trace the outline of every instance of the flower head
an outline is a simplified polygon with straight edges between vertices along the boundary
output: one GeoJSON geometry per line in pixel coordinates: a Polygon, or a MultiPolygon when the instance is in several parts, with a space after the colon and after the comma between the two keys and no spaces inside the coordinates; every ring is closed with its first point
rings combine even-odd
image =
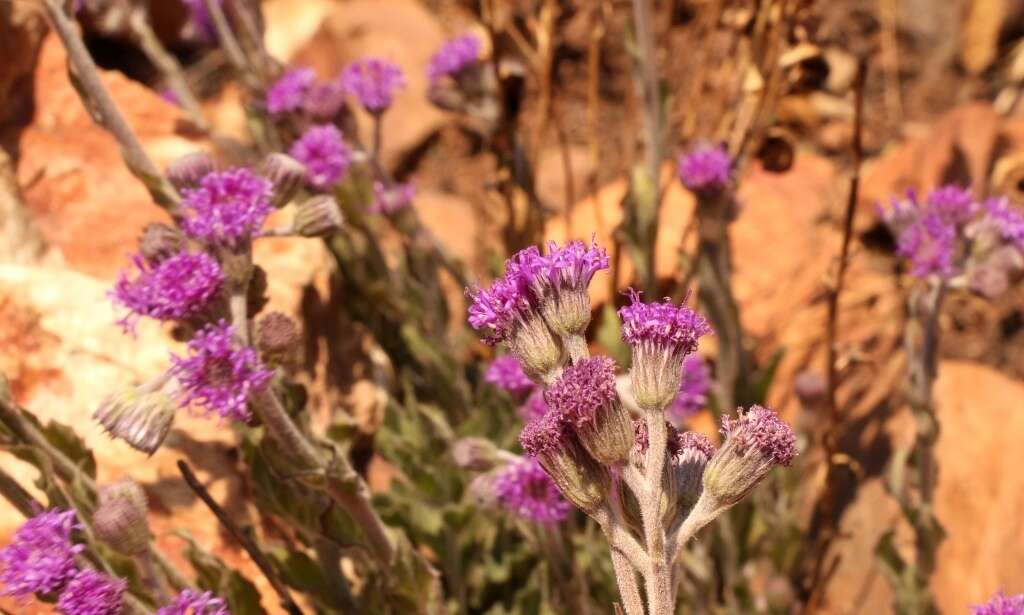
{"type": "Polygon", "coordinates": [[[135,449],[151,455],[159,448],[169,432],[175,418],[175,404],[165,392],[144,386],[112,395],[103,400],[93,417],[112,438],[120,438],[135,449]]]}
{"type": "MultiPolygon", "coordinates": [[[[190,19],[192,23],[196,28],[201,38],[208,42],[213,42],[217,40],[217,31],[212,16],[209,11],[204,0],[181,0],[188,10],[190,19]]],[[[222,4],[223,0],[217,0],[218,5],[222,4]]]]}
{"type": "Polygon", "coordinates": [[[231,615],[227,605],[223,599],[217,597],[211,592],[199,592],[195,590],[187,589],[179,593],[171,603],[159,609],[155,615],[231,615]]]}
{"type": "Polygon", "coordinates": [[[182,202],[188,213],[181,226],[187,235],[206,244],[234,248],[244,245],[258,233],[271,210],[270,204],[273,188],[272,182],[244,168],[235,168],[224,171],[208,173],[199,183],[198,188],[183,190],[182,202]]]}
{"type": "Polygon", "coordinates": [[[692,417],[705,407],[707,403],[707,395],[711,387],[710,370],[705,360],[701,356],[692,355],[683,360],[680,390],[676,397],[666,409],[667,416],[677,423],[681,423],[692,417]]]}
{"type": "Polygon", "coordinates": [[[641,303],[638,292],[631,291],[631,304],[620,309],[618,313],[622,320],[622,336],[633,349],[632,387],[639,406],[648,411],[655,411],[666,407],[679,394],[684,359],[695,351],[700,338],[712,331],[706,319],[695,311],[683,305],[676,306],[668,301],[653,303],[641,303]]]}
{"type": "Polygon", "coordinates": [[[522,250],[513,257],[513,274],[519,277],[519,284],[528,288],[531,302],[538,307],[553,330],[560,335],[581,334],[590,320],[590,305],[588,289],[591,280],[596,272],[609,267],[609,260],[605,250],[593,243],[589,247],[581,241],[571,241],[561,248],[553,241],[548,243],[548,255],[542,255],[535,247],[522,250]]]}
{"type": "Polygon", "coordinates": [[[549,406],[562,414],[566,420],[576,426],[595,422],[597,418],[598,411],[602,406],[613,403],[617,400],[615,381],[615,361],[607,357],[593,357],[566,368],[560,378],[547,389],[545,399],[549,406]]]}
{"type": "Polygon", "coordinates": [[[413,201],[415,197],[415,186],[412,182],[400,183],[390,187],[377,180],[373,185],[374,199],[369,208],[370,212],[385,215],[392,215],[408,207],[413,201]]]}
{"type": "Polygon", "coordinates": [[[139,317],[146,316],[162,321],[178,321],[190,319],[207,311],[220,291],[225,278],[217,261],[205,253],[181,252],[154,264],[140,255],[134,256],[135,277],[130,277],[128,271],[122,270],[118,280],[110,294],[114,302],[129,310],[128,314],[118,322],[127,330],[132,330],[139,317]]]}
{"type": "Polygon", "coordinates": [[[351,151],[344,141],[341,131],[331,123],[311,126],[290,148],[289,155],[306,166],[308,183],[315,188],[326,189],[339,182],[345,176],[351,161],[351,151]]]}
{"type": "Polygon", "coordinates": [[[58,600],[57,609],[62,615],[119,615],[123,608],[123,595],[127,587],[127,582],[122,579],[115,579],[94,570],[85,569],[78,572],[68,583],[61,593],[58,600]]]}
{"type": "Polygon", "coordinates": [[[181,405],[196,404],[205,409],[206,413],[215,412],[224,418],[246,421],[250,418],[248,403],[251,394],[265,389],[274,373],[262,365],[254,348],[238,346],[234,339],[232,328],[225,319],[217,323],[208,325],[198,332],[188,344],[188,357],[171,356],[172,370],[182,387],[181,405]]]}
{"type": "Polygon", "coordinates": [[[381,58],[365,58],[351,64],[344,69],[341,76],[341,82],[348,93],[356,97],[364,108],[371,113],[378,113],[382,112],[391,106],[395,93],[406,86],[405,74],[397,64],[381,58]]]}
{"type": "Polygon", "coordinates": [[[551,524],[563,521],[572,509],[572,505],[563,498],[559,489],[537,461],[531,458],[522,458],[509,463],[495,474],[493,485],[499,503],[506,509],[520,517],[540,523],[551,524]]]}
{"type": "Polygon", "coordinates": [[[532,390],[535,386],[534,382],[524,372],[518,359],[511,355],[504,355],[495,359],[487,369],[484,375],[485,381],[513,394],[524,394],[532,390]]]}
{"type": "Polygon", "coordinates": [[[83,545],[72,544],[71,532],[82,527],[76,522],[76,513],[72,510],[65,511],[54,509],[39,514],[27,520],[15,533],[11,544],[0,550],[0,584],[3,588],[3,595],[15,596],[19,599],[26,599],[34,593],[50,593],[60,588],[76,571],[75,555],[84,549],[83,545]]]}
{"type": "Polygon", "coordinates": [[[733,443],[740,454],[755,453],[777,465],[788,466],[797,454],[795,434],[790,426],[780,419],[773,410],[755,404],[748,411],[738,413],[737,418],[723,417],[721,431],[726,440],[733,443]]]}
{"type": "Polygon", "coordinates": [[[329,120],[335,117],[345,105],[345,89],[340,80],[336,79],[327,82],[313,84],[307,91],[303,105],[304,110],[315,119],[322,120],[329,120]]]}
{"type": "Polygon", "coordinates": [[[1013,244],[1020,250],[1024,251],[1024,211],[1011,206],[1006,197],[988,199],[984,204],[985,220],[997,231],[1001,238],[1013,244]]]}
{"type": "Polygon", "coordinates": [[[703,191],[720,189],[726,186],[730,180],[732,165],[732,160],[724,146],[701,145],[680,157],[678,163],[678,174],[682,183],[690,190],[703,191]]]}
{"type": "Polygon", "coordinates": [[[898,237],[897,253],[910,260],[912,276],[923,278],[934,275],[947,278],[955,274],[957,270],[954,261],[958,235],[957,228],[952,224],[944,221],[940,215],[929,213],[922,216],[912,224],[898,237]]]}
{"type": "Polygon", "coordinates": [[[976,605],[970,608],[972,615],[1024,615],[1024,594],[1020,594],[1007,596],[1001,591],[996,594],[985,605],[976,605]]]}
{"type": "Polygon", "coordinates": [[[129,478],[103,487],[98,493],[98,504],[92,520],[95,533],[98,538],[119,553],[131,556],[139,555],[148,547],[151,536],[147,518],[148,506],[145,494],[140,486],[129,478]]]}
{"type": "Polygon", "coordinates": [[[454,76],[478,61],[482,50],[482,44],[479,38],[471,34],[466,34],[447,41],[442,46],[431,58],[427,71],[427,76],[432,84],[447,76],[454,76]]]}
{"type": "Polygon", "coordinates": [[[928,194],[923,213],[937,215],[943,222],[950,224],[963,225],[971,218],[978,208],[969,189],[951,184],[938,187],[928,194]]]}
{"type": "Polygon", "coordinates": [[[537,460],[567,499],[584,511],[592,511],[604,501],[611,480],[606,468],[593,460],[582,447],[562,415],[554,410],[532,420],[525,426],[520,435],[520,442],[526,454],[537,460]]]}
{"type": "MultiPolygon", "coordinates": [[[[270,86],[266,93],[266,107],[271,114],[278,115],[299,110],[307,103],[307,95],[314,86],[316,78],[315,70],[308,67],[299,67],[287,71],[270,86]]],[[[202,4],[203,0],[192,0],[202,4]]]]}

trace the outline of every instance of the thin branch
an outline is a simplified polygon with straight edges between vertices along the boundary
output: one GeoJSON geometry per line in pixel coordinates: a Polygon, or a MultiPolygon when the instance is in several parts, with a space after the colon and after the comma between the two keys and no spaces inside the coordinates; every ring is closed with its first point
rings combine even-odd
{"type": "Polygon", "coordinates": [[[78,32],[64,12],[61,0],[44,0],[44,6],[49,17],[68,54],[68,60],[74,74],[73,82],[95,121],[112,135],[120,145],[122,156],[128,168],[145,186],[155,202],[166,209],[172,216],[176,214],[178,207],[178,194],[145,151],[137,136],[121,113],[111,95],[103,84],[96,66],[78,32]]]}
{"type": "Polygon", "coordinates": [[[255,541],[252,535],[252,528],[248,526],[242,528],[235,524],[228,513],[215,501],[184,460],[178,460],[177,465],[186,483],[213,513],[219,521],[245,550],[269,582],[281,601],[281,606],[291,615],[303,615],[303,611],[295,603],[288,589],[278,577],[272,565],[255,541]]]}

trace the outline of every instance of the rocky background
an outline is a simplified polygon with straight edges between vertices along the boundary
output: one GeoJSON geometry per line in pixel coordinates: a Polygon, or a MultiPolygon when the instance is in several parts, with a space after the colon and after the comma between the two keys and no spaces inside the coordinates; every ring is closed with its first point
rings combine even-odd
{"type": "MultiPolygon", "coordinates": [[[[879,573],[873,552],[878,537],[902,519],[881,483],[888,454],[913,436],[909,414],[890,403],[901,383],[903,297],[892,252],[878,242],[874,203],[909,186],[929,187],[950,179],[1024,198],[1024,120],[1018,112],[1019,85],[1024,77],[1021,2],[988,0],[949,2],[949,10],[918,0],[882,0],[880,12],[856,2],[835,2],[826,14],[842,24],[829,51],[831,85],[785,99],[779,108],[796,154],[791,166],[780,174],[755,163],[741,177],[742,214],[733,228],[737,293],[759,357],[785,351],[768,399],[793,421],[806,421],[792,391],[797,374],[824,368],[825,288],[840,242],[840,219],[847,183],[851,112],[843,77],[856,46],[872,47],[865,138],[868,150],[855,225],[857,237],[841,312],[840,342],[847,361],[840,395],[849,411],[843,443],[863,484],[842,511],[842,536],[835,546],[842,556],[829,590],[830,613],[889,613],[889,587],[879,573]]],[[[96,454],[101,483],[130,474],[144,485],[152,503],[152,522],[167,553],[181,552],[182,541],[164,530],[182,526],[260,585],[265,580],[181,481],[174,460],[188,454],[214,496],[246,516],[230,431],[215,421],[183,415],[164,448],[149,459],[102,434],[89,415],[109,391],[156,375],[175,342],[158,325],[142,323],[135,338],[122,335],[106,294],[142,226],[163,216],[122,164],[115,142],[94,124],[68,81],[64,51],[31,2],[0,2],[0,341],[0,371],[9,376],[16,401],[41,417],[72,424],[96,454]]],[[[938,515],[948,531],[933,586],[944,613],[960,613],[998,588],[1024,590],[1024,474],[1020,470],[1024,423],[1024,289],[1018,288],[997,305],[963,298],[951,302],[942,322],[944,346],[936,395],[940,416],[938,515]]],[[[426,0],[268,0],[264,2],[269,50],[283,62],[304,62],[329,75],[363,53],[382,54],[402,64],[411,82],[387,117],[386,160],[418,185],[420,215],[447,246],[482,276],[501,221],[484,190],[493,163],[467,143],[452,119],[426,102],[423,72],[430,55],[443,40],[469,25],[459,4],[426,0]]],[[[631,108],[620,84],[610,82],[599,113],[608,133],[595,143],[578,123],[582,64],[571,55],[590,44],[586,21],[559,24],[570,59],[558,65],[568,92],[552,106],[564,129],[539,130],[536,190],[556,211],[546,232],[553,239],[590,237],[609,245],[626,186],[622,173],[631,108]]],[[[215,137],[196,136],[177,107],[163,100],[119,44],[118,28],[97,18],[85,25],[111,60],[104,81],[153,158],[162,165],[215,139],[244,139],[244,120],[230,85],[204,96],[204,110],[218,130],[215,137]]],[[[269,272],[271,308],[307,318],[321,309],[332,260],[318,242],[283,238],[260,242],[256,260],[269,272]]],[[[368,436],[379,426],[384,405],[356,327],[339,333],[352,342],[347,361],[330,369],[313,332],[307,342],[304,374],[316,395],[349,413],[368,436]]],[[[680,275],[673,266],[694,207],[692,197],[674,183],[663,201],[657,248],[665,279],[680,275]]],[[[391,471],[383,461],[371,458],[367,471],[373,488],[386,490],[391,471]]],[[[0,505],[0,545],[22,521],[17,512],[0,505]]],[[[35,471],[0,451],[0,461],[28,486],[35,471]]],[[[157,20],[162,35],[174,41],[183,17],[171,11],[157,20]]],[[[595,301],[612,300],[610,287],[595,284],[595,301]]],[[[909,529],[900,526],[897,536],[908,549],[909,529]]],[[[19,605],[0,599],[0,607],[18,613],[19,605]]]]}

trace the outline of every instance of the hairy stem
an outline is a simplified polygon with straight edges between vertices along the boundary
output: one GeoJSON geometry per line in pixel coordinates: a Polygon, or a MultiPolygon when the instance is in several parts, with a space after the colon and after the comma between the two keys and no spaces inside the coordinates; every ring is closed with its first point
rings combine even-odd
{"type": "Polygon", "coordinates": [[[171,598],[159,577],[151,549],[147,548],[135,557],[141,569],[143,583],[149,591],[151,596],[157,600],[159,604],[165,604],[170,602],[171,598]]]}
{"type": "Polygon", "coordinates": [[[646,412],[645,416],[648,432],[648,446],[644,470],[644,489],[638,496],[639,500],[649,567],[644,573],[648,603],[649,615],[669,615],[673,611],[671,583],[671,570],[667,562],[665,529],[661,519],[661,503],[663,492],[663,477],[667,440],[667,432],[663,414],[659,412],[646,412]]]}

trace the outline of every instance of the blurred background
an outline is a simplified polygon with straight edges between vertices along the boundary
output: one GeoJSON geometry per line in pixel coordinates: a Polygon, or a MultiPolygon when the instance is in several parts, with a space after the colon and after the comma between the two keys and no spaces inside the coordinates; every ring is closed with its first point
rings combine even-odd
{"type": "MultiPolygon", "coordinates": [[[[890,235],[879,222],[875,206],[906,190],[954,182],[1024,204],[1024,3],[1016,0],[662,0],[652,3],[651,29],[663,105],[663,190],[648,287],[679,298],[692,279],[694,197],[675,181],[671,158],[694,142],[721,142],[743,155],[737,174],[741,213],[731,227],[735,291],[753,357],[769,370],[763,397],[805,435],[801,465],[781,479],[777,517],[749,530],[750,546],[730,583],[757,595],[730,612],[800,612],[813,595],[819,613],[892,613],[892,589],[875,546],[890,531],[895,552],[910,554],[913,536],[885,485],[891,455],[913,438],[913,424],[899,401],[906,360],[902,351],[905,291],[890,235]],[[827,417],[819,403],[825,363],[826,289],[835,267],[853,158],[855,78],[859,61],[866,63],[860,192],[853,218],[854,241],[839,318],[840,480],[827,512],[837,527],[820,545],[825,464],[814,443],[827,417]],[[810,570],[817,550],[828,553],[826,570],[810,570]]],[[[383,162],[397,179],[416,184],[415,209],[444,246],[467,266],[469,280],[489,280],[510,252],[543,239],[595,239],[612,253],[616,265],[591,287],[596,315],[625,301],[620,292],[639,278],[622,229],[634,169],[644,158],[644,116],[630,3],[616,0],[264,0],[262,26],[267,51],[284,66],[309,65],[326,78],[367,53],[388,58],[404,68],[409,83],[386,116],[383,162]],[[468,31],[481,37],[502,81],[501,118],[445,111],[428,98],[427,64],[443,41],[468,31]]],[[[213,494],[241,519],[252,516],[233,433],[219,422],[182,414],[167,445],[148,460],[102,434],[89,415],[110,391],[154,376],[177,341],[153,322],[141,324],[136,337],[122,335],[106,295],[144,225],[166,218],[124,166],[116,142],[92,121],[68,78],[65,52],[35,2],[0,0],[0,364],[18,404],[74,427],[94,453],[101,481],[132,474],[150,495],[153,528],[170,554],[182,551],[181,539],[165,531],[181,526],[266,593],[262,578],[180,479],[174,460],[187,455],[213,494]]],[[[1017,285],[994,301],[960,293],[946,301],[936,402],[942,430],[936,450],[940,471],[934,502],[945,531],[931,588],[942,613],[961,613],[999,589],[1024,590],[1024,476],[1019,467],[1024,433],[1024,288],[1017,285]]],[[[466,508],[446,509],[446,499],[464,502],[461,482],[414,518],[403,499],[417,461],[454,473],[443,444],[403,458],[392,393],[404,370],[363,309],[353,308],[326,243],[277,237],[257,244],[256,259],[268,274],[270,307],[301,318],[305,338],[292,374],[309,391],[314,423],[342,422],[353,435],[353,455],[393,524],[407,527],[422,552],[435,561],[443,526],[473,534],[466,508]]],[[[109,91],[159,166],[200,148],[238,159],[250,141],[245,89],[231,75],[229,60],[179,0],[152,2],[148,29],[140,32],[131,0],[84,0],[77,19],[109,91]],[[180,63],[200,107],[186,111],[171,91],[153,41],[180,63]]],[[[479,371],[493,356],[465,331],[463,288],[450,276],[442,276],[449,358],[462,379],[452,385],[464,408],[452,410],[439,392],[433,401],[454,414],[458,434],[499,433],[508,447],[515,443],[515,408],[480,382],[479,371]],[[506,413],[501,427],[480,428],[479,413],[506,413]]],[[[518,533],[471,539],[483,570],[445,570],[446,586],[461,574],[471,586],[462,603],[470,613],[541,612],[524,594],[533,561],[516,553],[518,533]]],[[[614,354],[622,348],[604,319],[594,318],[593,345],[614,354]]],[[[0,450],[0,461],[28,486],[36,471],[0,450]]],[[[21,522],[20,514],[0,504],[0,545],[21,522]]],[[[716,423],[707,410],[690,419],[690,427],[714,435],[716,423]]],[[[594,572],[595,597],[614,591],[606,570],[594,572]]],[[[21,614],[14,601],[0,599],[0,607],[21,614]]],[[[595,598],[595,614],[610,602],[595,598]]]]}

